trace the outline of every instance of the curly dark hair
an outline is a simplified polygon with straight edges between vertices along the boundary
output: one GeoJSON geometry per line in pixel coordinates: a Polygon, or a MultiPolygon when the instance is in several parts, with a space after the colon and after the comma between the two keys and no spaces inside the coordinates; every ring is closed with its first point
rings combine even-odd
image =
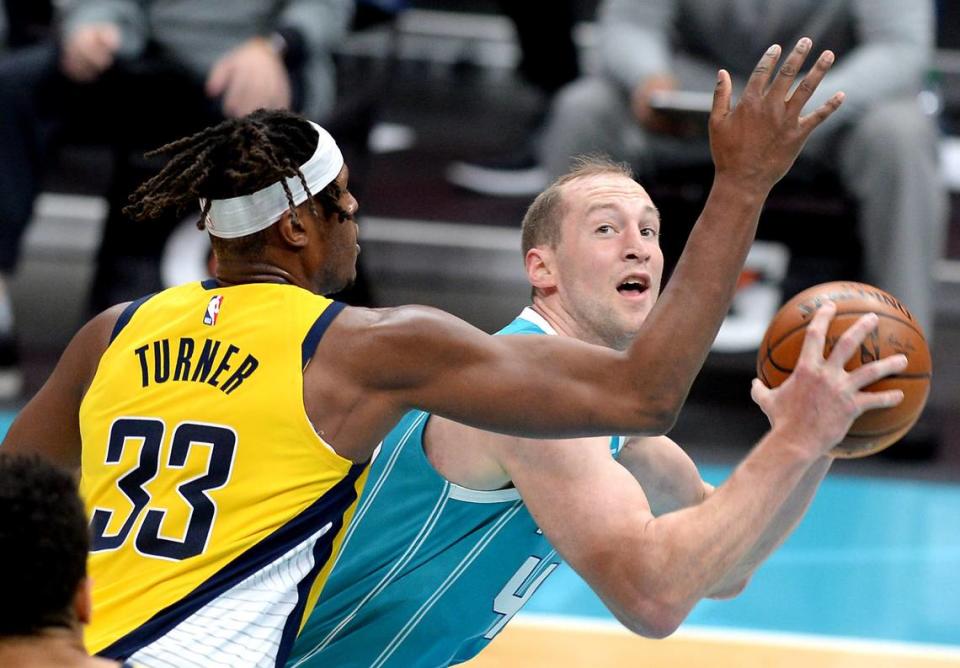
{"type": "MultiPolygon", "coordinates": [[[[316,130],[300,115],[288,111],[260,109],[244,117],[231,119],[146,153],[146,157],[170,155],[170,159],[159,173],[142,184],[129,198],[124,214],[138,221],[156,218],[168,212],[179,216],[196,205],[199,198],[207,200],[197,224],[203,230],[211,199],[226,199],[252,193],[278,181],[285,191],[292,215],[297,219],[296,208],[285,178],[298,177],[308,195],[311,212],[319,218],[312,195],[298,166],[307,161],[316,149],[318,138],[316,130]]],[[[342,221],[350,216],[338,205],[342,190],[332,181],[316,196],[327,216],[338,215],[342,221]]],[[[265,235],[261,232],[228,241],[227,246],[235,252],[249,252],[261,249],[265,235]]]]}
{"type": "Polygon", "coordinates": [[[72,605],[79,584],[85,576],[89,541],[89,531],[83,505],[77,491],[77,484],[71,474],[34,455],[7,454],[0,452],[0,572],[4,573],[3,592],[4,603],[0,607],[0,637],[33,635],[48,627],[69,627],[74,619],[72,605]]]}

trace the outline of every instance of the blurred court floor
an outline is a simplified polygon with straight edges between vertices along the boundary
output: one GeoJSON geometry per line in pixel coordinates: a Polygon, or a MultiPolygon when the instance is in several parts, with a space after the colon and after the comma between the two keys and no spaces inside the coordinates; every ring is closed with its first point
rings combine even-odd
{"type": "MultiPolygon", "coordinates": [[[[732,601],[701,601],[675,636],[663,641],[643,640],[624,631],[575,572],[564,565],[535,593],[526,608],[471,666],[581,667],[634,665],[804,668],[826,666],[847,668],[960,666],[960,532],[956,531],[960,512],[960,486],[848,476],[829,475],[798,530],[757,573],[744,593],[732,601]]],[[[711,466],[703,469],[706,479],[719,484],[729,472],[728,468],[711,466]]]]}

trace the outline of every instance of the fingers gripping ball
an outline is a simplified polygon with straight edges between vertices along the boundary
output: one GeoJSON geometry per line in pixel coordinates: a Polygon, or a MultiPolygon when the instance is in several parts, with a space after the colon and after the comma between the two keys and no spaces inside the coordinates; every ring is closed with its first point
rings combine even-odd
{"type": "Polygon", "coordinates": [[[886,377],[866,387],[863,391],[902,390],[905,398],[896,406],[867,411],[854,422],[843,441],[834,448],[832,455],[842,458],[863,457],[883,450],[906,434],[920,416],[928,397],[931,374],[931,356],[922,330],[907,308],[898,300],[882,290],[866,284],[853,282],[829,282],[812,287],[796,295],[781,308],[770,323],[758,352],[757,375],[771,389],[786,380],[795,366],[804,340],[805,330],[817,308],[827,300],[836,302],[837,311],[828,331],[824,356],[828,356],[838,338],[862,315],[873,312],[880,318],[877,329],[869,335],[845,367],[848,372],[868,362],[899,353],[905,354],[909,362],[904,372],[886,377]]]}

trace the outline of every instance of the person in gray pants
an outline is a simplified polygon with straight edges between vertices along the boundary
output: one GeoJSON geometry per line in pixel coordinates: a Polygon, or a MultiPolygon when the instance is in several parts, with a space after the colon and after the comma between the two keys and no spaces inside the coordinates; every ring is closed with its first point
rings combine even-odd
{"type": "Polygon", "coordinates": [[[801,35],[836,53],[838,62],[806,106],[809,111],[823,102],[827,91],[843,90],[847,97],[841,109],[806,146],[801,158],[815,173],[827,169],[858,202],[860,236],[864,250],[865,278],[907,303],[930,337],[934,322],[934,267],[942,252],[947,212],[947,193],[938,166],[936,121],[922,110],[917,100],[931,62],[935,29],[933,0],[616,0],[605,0],[598,12],[599,73],[575,81],[560,91],[554,101],[541,146],[541,161],[552,177],[568,170],[571,156],[599,151],[632,163],[641,174],[655,167],[710,164],[706,134],[690,133],[690,127],[650,105],[661,90],[712,92],[721,62],[730,73],[739,89],[753,69],[756,50],[774,42],[789,50],[801,35]]]}

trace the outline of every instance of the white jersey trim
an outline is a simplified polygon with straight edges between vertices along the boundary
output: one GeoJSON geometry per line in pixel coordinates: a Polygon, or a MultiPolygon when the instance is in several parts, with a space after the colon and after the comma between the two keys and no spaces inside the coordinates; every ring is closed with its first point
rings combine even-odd
{"type": "Polygon", "coordinates": [[[456,567],[452,570],[441,584],[421,606],[386,646],[369,668],[380,668],[384,665],[419,624],[425,616],[453,584],[457,582],[462,575],[483,552],[487,546],[523,507],[522,503],[517,503],[515,506],[501,515],[456,567]]]}
{"type": "Polygon", "coordinates": [[[520,495],[517,489],[513,487],[497,490],[474,490],[450,483],[449,498],[455,500],[473,503],[499,503],[515,501],[521,499],[520,495]]]}
{"type": "Polygon", "coordinates": [[[531,307],[525,307],[519,316],[519,318],[526,320],[538,326],[546,335],[556,335],[558,334],[554,328],[548,323],[546,319],[531,307]]]}

